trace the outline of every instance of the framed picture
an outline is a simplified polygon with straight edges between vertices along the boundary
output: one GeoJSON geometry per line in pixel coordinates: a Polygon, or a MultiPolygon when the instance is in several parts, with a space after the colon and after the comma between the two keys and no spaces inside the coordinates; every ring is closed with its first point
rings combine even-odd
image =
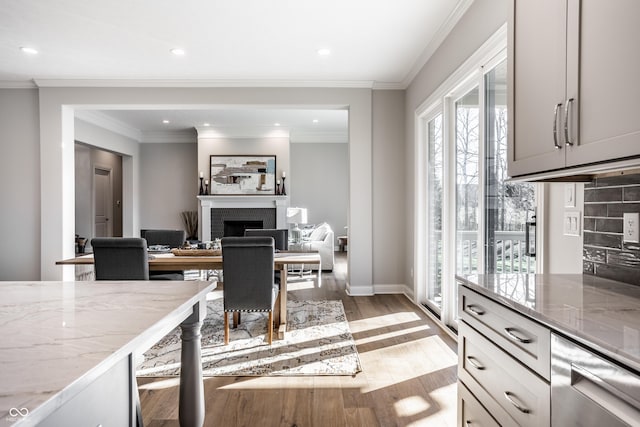
{"type": "Polygon", "coordinates": [[[210,155],[210,195],[274,195],[276,191],[276,155],[210,155]]]}

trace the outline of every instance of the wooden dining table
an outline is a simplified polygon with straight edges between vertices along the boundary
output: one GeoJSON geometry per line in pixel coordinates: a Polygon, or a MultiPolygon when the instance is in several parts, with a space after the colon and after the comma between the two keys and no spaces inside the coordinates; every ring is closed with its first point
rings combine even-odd
{"type": "MultiPolygon", "coordinates": [[[[274,254],[274,269],[280,271],[281,276],[279,306],[275,314],[275,322],[277,326],[277,339],[283,339],[286,332],[287,318],[287,297],[288,275],[288,266],[317,265],[321,264],[320,254],[316,252],[294,252],[282,251],[274,254]]],[[[149,269],[153,271],[198,270],[223,270],[222,256],[218,255],[208,256],[177,256],[171,253],[149,254],[149,269]]],[[[55,265],[94,265],[94,259],[92,253],[59,261],[55,265]]],[[[317,286],[321,287],[321,269],[319,266],[317,276],[317,286]]]]}

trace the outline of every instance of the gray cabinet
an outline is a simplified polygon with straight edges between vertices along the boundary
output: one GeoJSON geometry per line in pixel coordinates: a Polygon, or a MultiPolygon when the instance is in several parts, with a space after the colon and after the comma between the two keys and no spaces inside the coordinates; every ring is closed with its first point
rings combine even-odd
{"type": "Polygon", "coordinates": [[[636,82],[640,71],[640,57],[637,53],[637,45],[640,41],[640,27],[636,22],[640,12],[640,3],[636,0],[613,0],[605,3],[600,0],[512,0],[509,21],[508,57],[509,65],[509,133],[508,160],[509,176],[516,177],[549,172],[550,177],[574,167],[588,166],[582,172],[601,164],[640,156],[640,123],[637,119],[640,109],[640,85],[636,82]]]}
{"type": "Polygon", "coordinates": [[[458,336],[458,376],[460,383],[458,401],[467,401],[466,412],[458,410],[458,425],[465,426],[471,417],[490,422],[484,415],[488,412],[500,425],[541,426],[550,426],[550,405],[550,330],[523,316],[463,286],[460,289],[459,308],[460,318],[458,336]],[[480,411],[465,391],[471,394],[485,411],[480,411]]]}

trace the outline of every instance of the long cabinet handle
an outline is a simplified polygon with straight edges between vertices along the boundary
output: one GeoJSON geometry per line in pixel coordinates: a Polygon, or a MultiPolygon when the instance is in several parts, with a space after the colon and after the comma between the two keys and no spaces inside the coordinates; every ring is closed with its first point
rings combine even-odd
{"type": "Polygon", "coordinates": [[[564,104],[560,103],[559,103],[555,105],[554,112],[553,133],[553,135],[554,145],[556,149],[561,149],[562,147],[563,146],[558,143],[558,133],[557,128],[558,116],[560,108],[564,104]]]}
{"type": "Polygon", "coordinates": [[[521,337],[513,332],[517,330],[516,329],[511,327],[506,327],[508,328],[504,328],[504,330],[508,337],[512,338],[511,339],[524,344],[530,343],[533,341],[530,339],[525,337],[521,337]]]}
{"type": "Polygon", "coordinates": [[[505,391],[504,394],[505,398],[518,410],[523,413],[527,414],[530,413],[530,410],[526,408],[514,399],[514,394],[508,391],[505,391]]]}
{"type": "Polygon", "coordinates": [[[635,408],[640,408],[640,401],[630,396],[623,391],[618,389],[604,380],[583,367],[573,363],[571,364],[572,376],[571,385],[593,400],[602,404],[602,406],[613,407],[617,405],[611,404],[606,405],[606,402],[617,399],[635,408]],[[581,387],[579,382],[584,378],[595,385],[598,389],[592,390],[581,387]]]}
{"type": "Polygon", "coordinates": [[[468,305],[467,306],[467,310],[471,313],[477,316],[479,316],[484,315],[485,311],[478,308],[477,307],[476,305],[470,304],[468,305]]]}
{"type": "Polygon", "coordinates": [[[564,116],[564,126],[565,144],[568,146],[573,146],[574,143],[570,140],[569,133],[569,125],[568,127],[569,121],[569,108],[570,104],[574,101],[574,98],[570,98],[566,101],[565,105],[564,116]]]}
{"type": "Polygon", "coordinates": [[[479,362],[475,357],[471,356],[467,356],[467,360],[471,366],[472,366],[478,370],[485,370],[485,367],[479,363],[479,362]]]}

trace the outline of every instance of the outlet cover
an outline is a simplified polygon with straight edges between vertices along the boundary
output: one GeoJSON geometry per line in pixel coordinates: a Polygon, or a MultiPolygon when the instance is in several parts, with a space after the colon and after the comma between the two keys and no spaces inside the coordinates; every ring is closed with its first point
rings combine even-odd
{"type": "Polygon", "coordinates": [[[581,218],[580,211],[564,211],[564,219],[563,223],[564,235],[573,236],[580,236],[581,232],[581,218]]]}
{"type": "Polygon", "coordinates": [[[623,213],[623,242],[640,243],[639,220],[640,214],[636,212],[637,213],[623,213]]]}

